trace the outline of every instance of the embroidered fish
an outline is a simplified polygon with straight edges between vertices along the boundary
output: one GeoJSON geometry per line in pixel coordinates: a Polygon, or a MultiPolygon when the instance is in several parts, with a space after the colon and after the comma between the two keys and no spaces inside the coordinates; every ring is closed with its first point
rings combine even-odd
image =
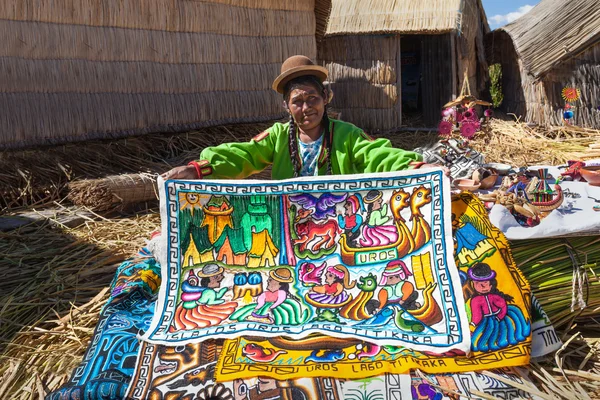
{"type": "Polygon", "coordinates": [[[394,310],[390,307],[385,307],[381,311],[371,318],[363,321],[355,325],[360,326],[367,326],[371,327],[384,326],[388,324],[393,319],[394,315],[394,310]]]}
{"type": "Polygon", "coordinates": [[[324,350],[322,355],[318,355],[321,350],[314,350],[311,355],[305,358],[304,363],[314,362],[318,363],[327,362],[335,362],[344,358],[345,354],[343,350],[324,350]]]}
{"type": "Polygon", "coordinates": [[[245,346],[242,350],[242,355],[246,357],[255,362],[259,362],[264,363],[271,362],[276,359],[280,355],[288,353],[283,350],[274,351],[274,349],[267,349],[259,345],[251,343],[245,346]]]}

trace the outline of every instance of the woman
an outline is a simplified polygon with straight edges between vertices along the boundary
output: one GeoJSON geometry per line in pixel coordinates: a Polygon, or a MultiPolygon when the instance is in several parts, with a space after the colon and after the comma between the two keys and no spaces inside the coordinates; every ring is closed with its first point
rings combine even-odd
{"type": "Polygon", "coordinates": [[[366,221],[366,225],[363,230],[363,238],[359,240],[362,247],[371,247],[384,246],[396,242],[399,236],[398,231],[396,226],[387,224],[391,219],[387,214],[388,204],[383,202],[383,193],[378,190],[372,190],[367,193],[364,201],[368,206],[366,221]]]}
{"type": "Polygon", "coordinates": [[[325,275],[325,284],[314,286],[306,296],[307,301],[314,306],[320,308],[337,308],[341,307],[351,300],[351,296],[345,291],[355,287],[356,281],[350,282],[350,274],[346,267],[342,265],[335,265],[327,268],[325,275]]]}
{"type": "Polygon", "coordinates": [[[161,175],[165,179],[242,179],[263,170],[272,164],[272,179],[283,179],[301,176],[330,175],[392,171],[430,166],[421,162],[422,158],[419,154],[394,148],[387,139],[372,139],[360,129],[349,123],[327,118],[327,107],[334,94],[322,84],[328,74],[325,68],[314,64],[308,57],[298,55],[289,58],[282,64],[281,73],[273,82],[273,89],[283,95],[284,105],[289,114],[289,123],[277,123],[248,142],[244,143],[230,143],[204,149],[201,153],[199,161],[192,161],[189,165],[177,167],[161,175]]]}
{"type": "Polygon", "coordinates": [[[227,318],[235,311],[238,303],[232,302],[226,302],[223,298],[228,289],[227,287],[221,288],[221,283],[224,278],[224,268],[216,264],[207,264],[195,275],[194,270],[190,270],[187,278],[182,285],[181,301],[176,308],[175,315],[170,331],[181,330],[188,330],[202,328],[217,325],[227,318]]]}
{"type": "Polygon", "coordinates": [[[258,296],[256,304],[250,304],[239,309],[228,318],[233,321],[253,321],[279,325],[298,325],[303,323],[308,317],[308,310],[303,310],[297,298],[290,293],[290,284],[293,283],[294,279],[289,269],[281,267],[270,271],[266,289],[258,296]]]}
{"type": "Polygon", "coordinates": [[[348,197],[344,205],[345,215],[338,215],[338,224],[341,229],[343,229],[346,236],[348,245],[352,247],[356,247],[356,241],[360,235],[363,219],[360,213],[364,208],[361,194],[357,193],[348,197]]]}
{"type": "Polygon", "coordinates": [[[502,292],[497,287],[496,273],[487,263],[477,263],[467,271],[468,281],[476,295],[470,299],[471,319],[471,324],[474,328],[472,339],[472,350],[477,351],[494,351],[514,345],[527,339],[530,333],[530,322],[526,321],[522,312],[519,308],[508,303],[513,302],[513,297],[502,292]]]}

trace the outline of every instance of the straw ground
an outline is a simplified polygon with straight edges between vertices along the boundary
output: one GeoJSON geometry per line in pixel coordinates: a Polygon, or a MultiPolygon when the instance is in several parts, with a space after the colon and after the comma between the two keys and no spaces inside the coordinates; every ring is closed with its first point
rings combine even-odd
{"type": "MultiPolygon", "coordinates": [[[[0,259],[8,261],[0,264],[0,273],[3,278],[0,288],[0,398],[25,399],[38,399],[64,382],[80,360],[96,325],[99,311],[107,298],[107,287],[119,263],[136,252],[154,230],[159,229],[159,218],[156,210],[150,209],[134,214],[95,215],[77,228],[58,227],[49,223],[28,225],[13,231],[0,233],[0,259]]],[[[543,398],[596,397],[600,384],[600,361],[598,357],[600,325],[594,320],[599,302],[598,281],[593,264],[600,253],[600,243],[590,238],[539,244],[530,243],[524,247],[515,246],[514,253],[517,261],[531,281],[533,289],[542,304],[561,326],[561,334],[566,344],[556,356],[532,365],[527,369],[536,382],[538,388],[523,388],[532,393],[541,393],[543,398]],[[581,319],[573,321],[570,311],[572,292],[563,289],[572,282],[573,268],[567,247],[576,248],[575,256],[582,258],[587,253],[585,272],[587,282],[584,287],[588,309],[577,313],[581,319]],[[531,248],[539,249],[539,257],[532,257],[531,248]]],[[[26,164],[30,178],[15,185],[24,196],[15,199],[15,203],[36,210],[27,202],[32,199],[47,205],[55,205],[65,191],[61,186],[69,179],[129,172],[158,172],[196,157],[200,148],[223,141],[244,140],[258,133],[264,127],[250,126],[216,128],[193,134],[137,138],[109,143],[91,143],[71,149],[67,146],[30,152],[30,156],[38,157],[42,166],[38,172],[35,164],[26,164]],[[38,175],[56,191],[37,191],[33,179],[41,179],[38,175]],[[112,163],[102,158],[108,148],[115,156],[112,163]],[[73,156],[76,151],[92,160],[84,162],[73,156]]],[[[436,139],[433,132],[410,132],[390,136],[396,146],[407,148],[415,147],[436,139]]],[[[492,161],[519,161],[519,154],[524,151],[534,156],[535,150],[518,147],[509,153],[506,141],[498,140],[498,147],[490,152],[492,161]]],[[[517,143],[534,143],[533,139],[540,131],[511,124],[515,130],[513,139],[517,143]],[[532,139],[524,142],[518,137],[525,131],[532,139]]],[[[569,134],[582,141],[581,148],[586,148],[592,133],[569,134]]],[[[552,137],[541,136],[543,143],[566,141],[562,132],[552,137]]],[[[555,153],[539,153],[536,163],[554,160],[545,154],[555,153]]],[[[25,160],[25,156],[16,154],[3,155],[3,159],[25,160]]],[[[14,177],[23,175],[4,168],[4,175],[14,177]]],[[[481,137],[492,144],[496,135],[481,137]]],[[[507,130],[499,134],[508,136],[512,133],[507,130]]]]}

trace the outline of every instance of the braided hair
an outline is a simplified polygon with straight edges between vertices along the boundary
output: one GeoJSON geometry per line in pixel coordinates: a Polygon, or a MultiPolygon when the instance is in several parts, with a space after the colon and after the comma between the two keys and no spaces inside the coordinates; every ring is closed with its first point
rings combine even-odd
{"type": "MultiPolygon", "coordinates": [[[[316,77],[309,75],[305,75],[293,79],[286,83],[283,96],[286,104],[289,102],[289,97],[292,91],[298,87],[304,85],[309,85],[314,87],[320,92],[324,99],[328,100],[327,91],[322,82],[316,77]]],[[[294,177],[298,177],[301,169],[301,161],[299,153],[297,138],[297,127],[291,113],[290,112],[289,129],[289,151],[294,171],[294,177]]],[[[327,171],[327,176],[332,174],[331,162],[332,140],[329,128],[330,123],[328,115],[328,105],[325,103],[323,118],[322,116],[321,125],[324,129],[324,144],[326,153],[327,171]]]]}

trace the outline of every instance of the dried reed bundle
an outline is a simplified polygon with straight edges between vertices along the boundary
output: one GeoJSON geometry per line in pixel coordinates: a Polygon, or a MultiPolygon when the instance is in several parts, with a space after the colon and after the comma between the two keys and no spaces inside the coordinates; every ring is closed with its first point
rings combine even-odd
{"type": "Polygon", "coordinates": [[[156,187],[156,175],[141,173],[139,174],[127,174],[111,176],[104,178],[88,180],[81,180],[72,182],[68,185],[70,190],[67,198],[76,205],[86,206],[97,211],[104,211],[117,208],[121,209],[142,202],[152,201],[158,199],[158,191],[156,187]]]}
{"type": "Polygon", "coordinates": [[[481,134],[471,143],[474,149],[482,152],[486,157],[486,161],[508,163],[514,166],[523,166],[539,164],[556,165],[562,164],[571,159],[588,159],[600,157],[600,149],[591,149],[588,145],[600,142],[600,130],[570,126],[559,126],[553,127],[531,126],[524,123],[497,119],[491,119],[490,128],[487,132],[481,134]]]}
{"type": "Polygon", "coordinates": [[[543,308],[556,328],[570,328],[570,324],[588,322],[599,314],[600,302],[600,280],[597,274],[600,268],[596,263],[600,261],[600,239],[596,236],[555,239],[527,240],[511,242],[511,247],[516,263],[529,281],[533,291],[543,308]]]}
{"type": "Polygon", "coordinates": [[[26,207],[39,207],[65,197],[68,182],[77,179],[95,179],[123,173],[159,173],[198,157],[199,152],[205,147],[232,141],[245,141],[273,124],[271,122],[213,127],[182,134],[157,134],[111,141],[95,141],[31,150],[0,153],[0,212],[26,207]]]}

